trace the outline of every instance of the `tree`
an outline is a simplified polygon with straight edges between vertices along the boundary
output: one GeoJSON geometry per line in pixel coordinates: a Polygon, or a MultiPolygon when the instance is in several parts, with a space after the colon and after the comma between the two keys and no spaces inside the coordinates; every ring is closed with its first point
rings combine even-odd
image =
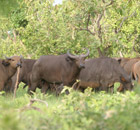
{"type": "Polygon", "coordinates": [[[81,53],[82,48],[90,48],[90,57],[105,56],[117,56],[121,53],[125,56],[135,56],[140,50],[138,45],[140,41],[140,37],[139,34],[140,30],[139,26],[140,12],[140,6],[137,1],[115,0],[117,1],[111,0],[66,0],[60,5],[53,6],[54,0],[32,0],[30,1],[26,0],[21,3],[19,7],[14,10],[10,15],[8,24],[8,29],[12,30],[12,34],[7,35],[7,28],[4,26],[4,33],[0,35],[6,34],[1,41],[9,47],[10,46],[9,54],[15,54],[15,49],[12,43],[16,43],[17,48],[20,53],[24,53],[25,56],[37,58],[41,55],[54,54],[59,54],[66,53],[67,50],[70,49],[76,53],[81,53]],[[16,39],[17,40],[11,40],[16,39]]]}

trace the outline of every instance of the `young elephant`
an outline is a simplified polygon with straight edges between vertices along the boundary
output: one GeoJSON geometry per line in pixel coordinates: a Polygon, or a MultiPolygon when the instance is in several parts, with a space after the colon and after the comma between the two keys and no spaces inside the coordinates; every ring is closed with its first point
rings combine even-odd
{"type": "Polygon", "coordinates": [[[5,87],[8,82],[8,80],[10,80],[12,76],[16,73],[17,69],[17,67],[21,66],[19,67],[21,67],[22,61],[21,62],[22,57],[20,56],[13,56],[9,58],[7,56],[6,59],[2,60],[0,58],[0,91],[4,90],[4,85],[5,87]]]}

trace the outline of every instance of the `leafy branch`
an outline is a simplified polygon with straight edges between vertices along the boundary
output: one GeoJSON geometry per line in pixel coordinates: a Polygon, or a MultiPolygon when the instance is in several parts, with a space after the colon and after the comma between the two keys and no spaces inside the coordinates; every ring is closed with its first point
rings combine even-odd
{"type": "MultiPolygon", "coordinates": [[[[94,31],[91,31],[90,27],[89,29],[90,24],[89,24],[91,20],[91,13],[92,12],[88,13],[87,17],[87,21],[86,28],[81,28],[83,27],[77,28],[76,29],[80,30],[84,30],[88,32],[92,35],[95,36],[96,34],[99,39],[101,44],[103,43],[102,29],[101,22],[102,19],[105,14],[105,12],[109,6],[113,4],[115,2],[112,0],[107,4],[108,3],[104,1],[106,0],[102,0],[102,1],[105,5],[104,4],[104,8],[101,13],[97,13],[99,14],[95,13],[97,14],[97,18],[93,20],[93,22],[97,23],[92,26],[92,30],[94,30],[94,31]],[[96,30],[95,30],[95,26],[96,26],[96,30]]],[[[110,46],[106,47],[104,51],[102,52],[100,48],[98,47],[97,49],[100,56],[102,56],[107,53],[105,52],[112,46],[108,45],[110,46]]]]}
{"type": "Polygon", "coordinates": [[[127,16],[123,17],[123,18],[118,28],[115,28],[115,32],[116,34],[121,31],[121,29],[125,21],[129,18],[134,17],[132,16],[136,15],[136,11],[135,11],[129,16],[127,16]]]}

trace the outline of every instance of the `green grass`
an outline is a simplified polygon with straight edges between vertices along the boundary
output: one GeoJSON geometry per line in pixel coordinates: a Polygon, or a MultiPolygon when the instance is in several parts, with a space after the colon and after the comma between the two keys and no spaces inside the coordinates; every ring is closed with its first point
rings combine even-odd
{"type": "MultiPolygon", "coordinates": [[[[88,88],[84,94],[80,92],[74,91],[70,89],[71,92],[70,95],[66,95],[62,94],[61,96],[57,97],[52,94],[47,94],[45,95],[41,94],[39,88],[35,95],[31,97],[26,92],[27,88],[23,90],[21,86],[17,91],[16,97],[14,100],[12,94],[4,95],[0,95],[0,130],[29,130],[27,129],[36,130],[88,130],[94,130],[92,129],[99,130],[138,130],[140,127],[140,95],[140,90],[138,86],[133,92],[127,92],[123,94],[116,92],[113,94],[106,94],[105,92],[95,93],[89,89],[88,88]],[[30,101],[30,99],[39,99],[44,101],[48,103],[48,107],[43,103],[39,102],[35,102],[32,106],[37,107],[37,111],[31,108],[25,108],[30,101]]],[[[117,83],[114,88],[118,87],[117,83]]]]}

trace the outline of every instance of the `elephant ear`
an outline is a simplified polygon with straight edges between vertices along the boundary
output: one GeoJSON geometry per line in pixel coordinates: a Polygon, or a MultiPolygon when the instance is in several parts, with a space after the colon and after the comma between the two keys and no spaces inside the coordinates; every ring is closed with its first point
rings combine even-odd
{"type": "Polygon", "coordinates": [[[6,60],[2,60],[2,64],[5,66],[9,66],[11,64],[6,60]]]}

